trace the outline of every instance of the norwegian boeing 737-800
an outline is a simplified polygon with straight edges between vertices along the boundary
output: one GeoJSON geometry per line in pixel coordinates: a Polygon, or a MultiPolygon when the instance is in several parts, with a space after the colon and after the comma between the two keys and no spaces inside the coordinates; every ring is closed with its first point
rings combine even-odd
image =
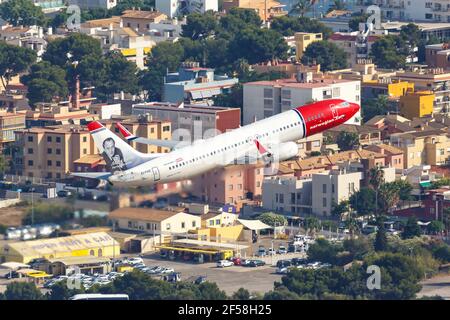
{"type": "Polygon", "coordinates": [[[176,148],[175,141],[145,139],[133,135],[119,123],[116,124],[122,134],[126,140],[174,148],[172,152],[160,154],[145,154],[137,151],[125,141],[96,121],[89,123],[88,128],[93,137],[95,143],[104,158],[109,172],[73,173],[74,176],[107,180],[111,184],[118,186],[140,186],[184,180],[206,172],[212,169],[238,163],[246,163],[263,158],[271,162],[282,161],[295,157],[298,153],[298,147],[295,141],[315,134],[344,123],[353,117],[360,109],[359,105],[338,99],[331,99],[302,106],[218,135],[205,140],[196,140],[193,144],[176,148]]]}

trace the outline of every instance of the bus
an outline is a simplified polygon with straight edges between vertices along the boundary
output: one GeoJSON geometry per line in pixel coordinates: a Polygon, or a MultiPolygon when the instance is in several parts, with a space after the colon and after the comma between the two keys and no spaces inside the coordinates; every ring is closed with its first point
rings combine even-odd
{"type": "Polygon", "coordinates": [[[129,300],[129,296],[126,294],[77,294],[69,298],[69,300],[129,300]]]}

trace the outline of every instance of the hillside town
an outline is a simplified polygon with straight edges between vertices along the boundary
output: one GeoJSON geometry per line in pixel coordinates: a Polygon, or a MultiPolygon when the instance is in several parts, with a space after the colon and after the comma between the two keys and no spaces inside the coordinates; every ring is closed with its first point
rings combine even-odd
{"type": "MultiPolygon", "coordinates": [[[[381,300],[450,299],[450,0],[411,1],[209,0],[9,0],[0,2],[0,300],[83,300],[92,295],[134,300],[188,299],[193,300],[381,300]],[[75,177],[76,173],[109,173],[109,165],[97,147],[88,124],[96,121],[142,154],[161,155],[177,150],[169,142],[190,146],[296,108],[331,99],[340,99],[360,106],[360,110],[343,124],[295,141],[297,155],[275,163],[260,161],[232,164],[183,180],[136,187],[118,187],[104,180],[75,177]],[[381,268],[381,288],[367,288],[370,266],[381,268]],[[134,136],[127,140],[117,122],[134,136]],[[143,144],[141,138],[168,144],[143,144]],[[129,287],[139,282],[140,288],[129,287]]],[[[159,181],[159,169],[153,168],[154,181],[159,181]]]]}

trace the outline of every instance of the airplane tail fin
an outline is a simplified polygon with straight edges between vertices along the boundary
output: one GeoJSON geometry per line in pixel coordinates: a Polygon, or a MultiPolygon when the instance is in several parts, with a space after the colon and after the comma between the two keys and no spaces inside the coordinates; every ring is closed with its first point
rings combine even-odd
{"type": "Polygon", "coordinates": [[[116,135],[97,121],[92,121],[87,126],[99,151],[103,157],[106,163],[106,168],[113,174],[118,171],[123,171],[134,167],[148,160],[145,155],[137,151],[116,135]]]}

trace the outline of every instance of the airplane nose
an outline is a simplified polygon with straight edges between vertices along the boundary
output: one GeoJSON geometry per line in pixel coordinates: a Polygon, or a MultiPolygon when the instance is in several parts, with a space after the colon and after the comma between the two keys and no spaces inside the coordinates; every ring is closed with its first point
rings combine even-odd
{"type": "Polygon", "coordinates": [[[355,103],[351,103],[351,111],[353,115],[360,111],[360,107],[359,105],[355,103]]]}

